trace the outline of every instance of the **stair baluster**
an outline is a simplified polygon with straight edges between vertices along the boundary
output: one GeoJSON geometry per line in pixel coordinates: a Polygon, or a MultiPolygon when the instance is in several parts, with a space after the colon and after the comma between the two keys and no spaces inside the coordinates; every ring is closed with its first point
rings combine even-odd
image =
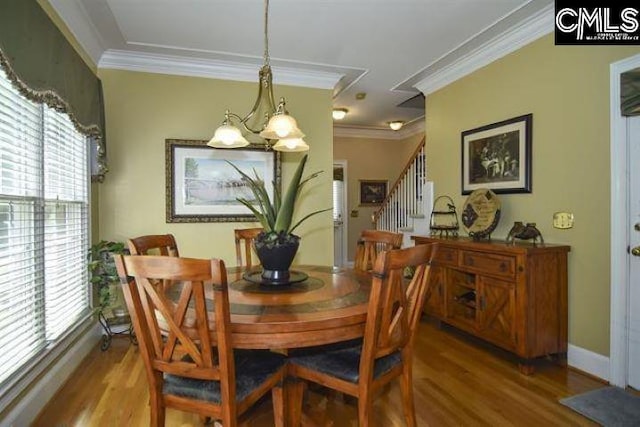
{"type": "Polygon", "coordinates": [[[372,216],[373,228],[381,230],[396,232],[414,232],[413,228],[416,218],[428,218],[427,211],[432,208],[427,193],[425,151],[425,139],[423,139],[409,160],[399,177],[394,184],[380,207],[372,216]]]}

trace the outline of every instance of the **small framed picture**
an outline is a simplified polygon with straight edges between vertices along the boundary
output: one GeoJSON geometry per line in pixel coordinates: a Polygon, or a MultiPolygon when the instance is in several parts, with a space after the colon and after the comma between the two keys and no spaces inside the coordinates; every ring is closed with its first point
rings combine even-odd
{"type": "Polygon", "coordinates": [[[376,206],[381,204],[387,196],[387,180],[360,180],[360,206],[376,206]]]}
{"type": "Polygon", "coordinates": [[[496,123],[465,131],[461,133],[462,153],[462,194],[469,194],[476,189],[483,188],[491,189],[495,193],[530,193],[532,188],[531,172],[532,154],[532,113],[496,123]]]}

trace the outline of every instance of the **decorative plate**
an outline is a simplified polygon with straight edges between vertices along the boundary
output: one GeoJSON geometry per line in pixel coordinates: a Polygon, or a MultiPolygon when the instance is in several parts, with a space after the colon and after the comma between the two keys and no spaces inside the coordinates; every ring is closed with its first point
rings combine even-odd
{"type": "Polygon", "coordinates": [[[468,197],[463,205],[462,216],[462,222],[471,237],[478,239],[491,236],[490,235],[496,227],[499,221],[501,204],[495,193],[488,188],[474,190],[468,197]]]}

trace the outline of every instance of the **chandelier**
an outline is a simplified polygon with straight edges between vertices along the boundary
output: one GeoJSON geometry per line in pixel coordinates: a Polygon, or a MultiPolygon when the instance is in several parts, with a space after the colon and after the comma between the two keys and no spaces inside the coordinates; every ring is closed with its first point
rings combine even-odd
{"type": "Polygon", "coordinates": [[[297,121],[287,112],[285,98],[280,98],[277,108],[274,101],[273,88],[268,45],[268,18],[269,0],[264,0],[264,62],[259,72],[259,85],[257,98],[252,109],[246,116],[242,117],[227,110],[222,125],[216,129],[213,138],[206,144],[215,148],[237,148],[252,145],[263,146],[267,149],[289,152],[306,151],[310,148],[303,139],[304,135],[297,126],[297,121]]]}

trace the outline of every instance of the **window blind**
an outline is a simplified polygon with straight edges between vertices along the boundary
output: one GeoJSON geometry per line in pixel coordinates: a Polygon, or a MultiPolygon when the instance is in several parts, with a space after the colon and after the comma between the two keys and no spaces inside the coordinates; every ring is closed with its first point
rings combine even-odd
{"type": "Polygon", "coordinates": [[[4,386],[14,373],[76,324],[90,308],[90,292],[87,269],[89,180],[88,171],[88,145],[86,137],[76,131],[68,117],[41,104],[36,104],[24,98],[11,86],[4,72],[0,69],[0,385],[4,386]]]}

